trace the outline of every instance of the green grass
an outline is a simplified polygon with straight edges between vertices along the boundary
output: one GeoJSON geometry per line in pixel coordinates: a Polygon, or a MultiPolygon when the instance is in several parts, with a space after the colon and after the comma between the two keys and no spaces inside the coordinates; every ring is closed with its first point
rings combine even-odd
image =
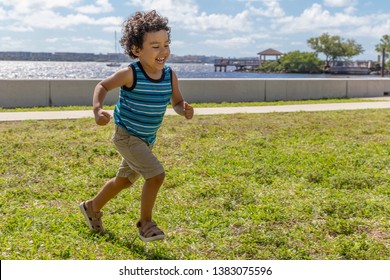
{"type": "MultiPolygon", "coordinates": [[[[262,102],[233,102],[211,103],[191,103],[192,106],[196,108],[212,107],[231,107],[254,106],[264,106],[285,105],[308,104],[338,103],[366,102],[377,102],[381,100],[373,99],[350,98],[338,98],[334,99],[330,99],[308,100],[286,101],[262,102]]],[[[46,107],[20,108],[4,108],[0,107],[0,112],[18,112],[41,111],[49,111],[72,110],[91,110],[91,106],[56,106],[50,107],[44,106],[46,107]]],[[[110,110],[114,109],[114,105],[105,106],[105,109],[110,110]]]]}
{"type": "Polygon", "coordinates": [[[144,245],[138,238],[135,223],[138,218],[142,179],[131,189],[124,191],[104,207],[104,221],[107,233],[103,235],[90,233],[78,209],[79,202],[93,197],[105,181],[115,175],[120,159],[110,139],[114,126],[97,127],[92,119],[46,121],[0,122],[0,139],[2,154],[0,166],[0,245],[1,259],[241,259],[354,259],[390,259],[390,110],[360,110],[362,111],[335,112],[248,114],[209,116],[197,116],[191,122],[176,116],[166,116],[154,150],[166,168],[166,180],[157,200],[154,217],[167,234],[165,241],[144,245]]]}

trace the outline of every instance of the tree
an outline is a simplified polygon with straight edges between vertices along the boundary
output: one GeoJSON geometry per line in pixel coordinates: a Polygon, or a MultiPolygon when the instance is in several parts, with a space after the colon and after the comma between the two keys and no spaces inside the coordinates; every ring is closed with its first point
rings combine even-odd
{"type": "Polygon", "coordinates": [[[294,51],[286,54],[276,61],[269,61],[265,62],[260,66],[259,70],[265,72],[277,72],[300,73],[320,73],[323,62],[319,59],[315,53],[311,52],[306,52],[294,51]]]}
{"type": "Polygon", "coordinates": [[[326,57],[326,62],[328,66],[329,61],[335,61],[339,59],[349,59],[354,56],[358,55],[364,52],[362,45],[358,44],[352,39],[345,39],[339,36],[335,35],[330,35],[327,33],[323,33],[320,37],[310,38],[307,42],[310,47],[317,53],[323,53],[326,57]]]}
{"type": "Polygon", "coordinates": [[[323,33],[320,37],[311,38],[307,41],[309,46],[318,54],[319,53],[323,53],[326,57],[326,59],[327,63],[330,59],[331,47],[339,38],[338,36],[331,36],[327,33],[323,33]]]}
{"type": "Polygon", "coordinates": [[[376,45],[376,51],[381,54],[382,54],[382,50],[384,47],[385,51],[385,58],[389,58],[390,56],[390,35],[386,34],[388,35],[383,35],[383,36],[380,41],[380,43],[376,45]]]}
{"type": "Polygon", "coordinates": [[[317,73],[321,72],[321,67],[323,63],[317,56],[315,53],[307,52],[294,51],[287,54],[280,58],[280,62],[286,72],[293,73],[317,73]]]}
{"type": "Polygon", "coordinates": [[[361,54],[365,51],[364,50],[361,44],[356,43],[355,40],[351,39],[347,39],[346,42],[342,43],[341,46],[342,44],[343,54],[345,55],[341,55],[349,59],[350,58],[357,55],[361,54]]]}
{"type": "Polygon", "coordinates": [[[276,61],[267,61],[263,62],[259,68],[260,71],[268,73],[283,72],[285,71],[283,66],[278,60],[276,61]]]}

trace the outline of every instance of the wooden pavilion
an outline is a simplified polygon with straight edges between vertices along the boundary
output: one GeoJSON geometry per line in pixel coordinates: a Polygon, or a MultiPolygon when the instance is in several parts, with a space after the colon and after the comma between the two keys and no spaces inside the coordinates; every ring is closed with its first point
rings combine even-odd
{"type": "Polygon", "coordinates": [[[263,62],[267,61],[267,57],[269,56],[273,56],[276,58],[270,60],[277,60],[284,54],[280,52],[271,48],[268,49],[263,51],[258,53],[258,54],[260,57],[260,66],[263,62]]]}

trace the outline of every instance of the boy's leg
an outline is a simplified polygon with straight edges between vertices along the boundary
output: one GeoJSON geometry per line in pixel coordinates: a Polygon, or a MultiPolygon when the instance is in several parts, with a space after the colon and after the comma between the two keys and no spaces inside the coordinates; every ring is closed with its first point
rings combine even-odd
{"type": "Polygon", "coordinates": [[[152,213],[154,205],[156,200],[157,194],[163,182],[165,177],[165,173],[162,173],[158,175],[146,180],[145,181],[142,192],[141,203],[141,208],[140,219],[139,221],[142,227],[146,222],[148,222],[152,221],[152,213]]]}
{"type": "Polygon", "coordinates": [[[118,174],[123,176],[126,174],[132,183],[134,181],[125,171],[126,169],[130,169],[138,175],[141,175],[145,180],[141,198],[141,212],[139,221],[137,222],[137,226],[139,229],[139,235],[142,240],[146,242],[165,238],[164,233],[157,227],[156,223],[152,221],[152,213],[157,194],[164,180],[165,174],[164,168],[161,163],[152,152],[153,145],[149,145],[139,138],[131,135],[126,132],[117,125],[113,139],[118,151],[124,159],[123,164],[127,167],[123,170],[119,169],[118,174]]]}
{"type": "Polygon", "coordinates": [[[101,191],[96,195],[94,199],[83,202],[79,205],[80,210],[84,217],[90,229],[94,230],[96,232],[104,232],[104,228],[102,223],[102,219],[103,214],[100,210],[107,202],[115,196],[122,190],[130,186],[131,184],[129,179],[125,177],[115,177],[107,182],[103,187],[101,191]]]}
{"type": "Polygon", "coordinates": [[[131,183],[128,178],[122,177],[114,177],[105,184],[102,189],[92,200],[92,208],[93,212],[97,212],[101,210],[106,203],[118,194],[122,190],[130,187],[131,183]]]}
{"type": "Polygon", "coordinates": [[[163,182],[165,175],[164,171],[163,173],[148,179],[146,179],[142,192],[141,203],[141,209],[140,220],[136,223],[139,230],[139,237],[142,241],[147,242],[164,239],[165,235],[163,231],[159,228],[158,228],[156,223],[152,219],[152,213],[154,205],[159,189],[163,182]]]}

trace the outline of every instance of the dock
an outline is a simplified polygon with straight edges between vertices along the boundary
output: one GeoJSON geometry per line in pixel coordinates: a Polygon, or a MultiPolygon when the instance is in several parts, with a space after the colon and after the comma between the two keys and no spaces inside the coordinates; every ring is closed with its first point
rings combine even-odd
{"type": "Polygon", "coordinates": [[[214,63],[215,71],[216,73],[219,67],[219,72],[222,72],[222,69],[226,72],[228,66],[233,66],[237,69],[235,70],[253,69],[259,67],[260,63],[260,59],[237,59],[223,58],[219,59],[215,59],[214,63]]]}

